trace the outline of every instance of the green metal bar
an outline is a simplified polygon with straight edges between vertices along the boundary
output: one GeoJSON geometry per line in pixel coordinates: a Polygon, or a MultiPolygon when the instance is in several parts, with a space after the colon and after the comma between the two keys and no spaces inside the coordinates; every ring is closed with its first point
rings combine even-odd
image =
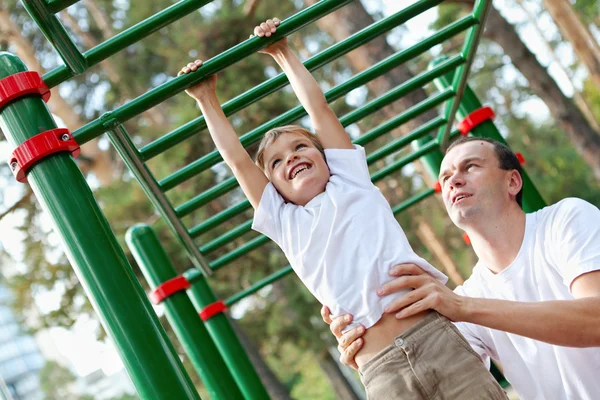
{"type": "Polygon", "coordinates": [[[438,139],[441,148],[445,149],[448,143],[449,135],[459,103],[465,89],[469,72],[481,37],[483,33],[486,19],[493,0],[477,0],[474,6],[473,15],[478,22],[470,31],[467,35],[462,52],[461,52],[466,61],[465,65],[454,75],[454,80],[452,84],[453,91],[457,94],[456,98],[452,100],[446,111],[445,117],[448,121],[448,124],[444,130],[440,132],[438,139]]]}
{"type": "Polygon", "coordinates": [[[191,237],[195,238],[228,220],[234,217],[251,208],[251,205],[248,200],[244,200],[236,205],[225,210],[207,219],[198,225],[188,231],[191,237]]]}
{"type": "MultiPolygon", "coordinates": [[[[211,399],[243,399],[242,394],[227,367],[220,353],[195,309],[185,289],[166,298],[163,302],[169,322],[210,395],[211,399]]],[[[153,230],[147,225],[139,224],[127,230],[126,241],[136,261],[150,286],[154,290],[165,282],[177,277],[178,275],[172,263],[153,230]]]]}
{"type": "MultiPolygon", "coordinates": [[[[417,53],[414,46],[410,48],[395,54],[379,62],[373,66],[327,92],[325,96],[329,103],[341,97],[409,60],[417,53]]],[[[160,181],[159,185],[163,191],[167,191],[223,160],[220,154],[215,150],[160,181]]],[[[276,118],[262,125],[243,135],[240,139],[244,147],[248,147],[256,142],[270,129],[291,123],[305,116],[306,113],[302,106],[297,106],[276,118]]],[[[426,72],[416,76],[403,84],[404,89],[395,88],[394,95],[389,94],[387,100],[393,99],[404,91],[408,92],[431,81],[439,74],[452,70],[465,61],[459,54],[447,61],[445,65],[441,65],[439,70],[430,75],[426,72]]],[[[375,111],[373,102],[362,107],[375,111]]],[[[360,114],[357,110],[357,114],[352,114],[352,118],[348,117],[347,123],[352,123],[354,117],[360,114]]],[[[433,47],[438,41],[425,41],[433,47]]],[[[438,38],[441,42],[444,38],[438,38]]]]}
{"type": "Polygon", "coordinates": [[[213,251],[226,244],[240,237],[247,232],[251,230],[252,220],[250,220],[242,224],[211,241],[199,249],[202,254],[208,254],[213,251]]]}
{"type": "MultiPolygon", "coordinates": [[[[547,204],[524,169],[522,173],[523,185],[523,208],[525,212],[534,212],[546,206],[547,204]]],[[[482,105],[468,85],[467,85],[457,111],[458,118],[463,119],[472,112],[482,107],[482,105]]],[[[471,130],[471,135],[479,137],[487,137],[508,145],[506,141],[501,135],[494,123],[490,121],[486,121],[471,130]]],[[[439,90],[445,90],[451,83],[452,79],[452,75],[448,74],[439,78],[434,81],[439,90]]],[[[437,172],[439,175],[439,166],[437,172]]],[[[437,179],[437,175],[434,177],[437,179]]]]}
{"type": "MultiPolygon", "coordinates": [[[[436,128],[438,128],[445,124],[445,119],[438,117],[414,130],[405,136],[394,141],[372,153],[367,156],[367,164],[371,164],[394,152],[427,134],[436,128]]],[[[241,224],[208,243],[200,248],[201,254],[207,254],[231,242],[251,230],[252,219],[241,224]]],[[[363,144],[375,139],[377,136],[371,136],[369,141],[363,141],[363,144]]],[[[353,142],[356,143],[362,138],[366,136],[365,134],[353,142]]],[[[394,128],[388,126],[388,131],[394,128]]],[[[385,123],[380,126],[389,124],[385,123]]],[[[372,130],[379,129],[379,127],[372,130]]]]}
{"type": "Polygon", "coordinates": [[[145,164],[140,161],[138,152],[124,127],[120,125],[108,133],[109,138],[116,149],[138,181],[145,192],[155,207],[159,212],[176,237],[186,250],[194,265],[208,275],[212,273],[206,261],[198,250],[193,240],[189,235],[186,228],[177,217],[169,201],[164,194],[160,190],[153,176],[145,164]]]}
{"type": "MultiPolygon", "coordinates": [[[[292,16],[281,23],[276,34],[268,38],[253,37],[225,51],[205,62],[199,72],[179,76],[145,93],[128,103],[102,116],[99,120],[108,119],[115,121],[115,125],[121,124],[135,116],[142,113],[193,85],[237,62],[278,40],[300,29],[306,25],[338,9],[353,0],[322,0],[317,3],[292,16]]],[[[105,130],[100,121],[96,120],[75,131],[73,134],[78,143],[82,144],[102,134],[105,130]]],[[[180,3],[189,2],[198,0],[184,0],[180,3]]]]}
{"type": "Polygon", "coordinates": [[[82,74],[87,68],[87,63],[84,57],[74,43],[57,17],[46,9],[46,2],[43,0],[23,0],[23,5],[49,42],[54,46],[66,66],[62,66],[69,71],[71,76],[82,74]]]}
{"type": "Polygon", "coordinates": [[[46,7],[48,12],[55,14],[65,9],[78,2],[80,0],[46,0],[46,7]]]}
{"type": "MultiPolygon", "coordinates": [[[[293,271],[292,267],[288,265],[280,270],[268,276],[257,282],[250,287],[236,294],[225,300],[225,304],[229,307],[246,297],[257,292],[264,287],[284,277],[293,271]]],[[[429,197],[436,192],[432,189],[426,191],[410,198],[398,205],[392,209],[393,213],[397,214],[403,211],[409,207],[429,197]]]]}
{"type": "MultiPolygon", "coordinates": [[[[365,28],[346,39],[336,44],[307,60],[304,64],[309,71],[313,71],[330,62],[342,56],[382,34],[404,23],[415,16],[440,3],[440,0],[426,0],[414,4],[365,28]]],[[[167,150],[186,139],[206,128],[206,123],[202,115],[142,148],[140,152],[143,160],[146,161],[167,150]]],[[[227,102],[222,107],[225,115],[229,116],[238,111],[243,109],[289,84],[286,74],[282,73],[227,102]]],[[[473,25],[476,21],[469,15],[439,31],[438,36],[447,35],[451,37],[473,25]]]]}
{"type": "Polygon", "coordinates": [[[403,202],[392,208],[392,213],[397,214],[422,201],[431,196],[435,194],[435,189],[428,189],[421,193],[415,195],[411,197],[403,202]]]}
{"type": "Polygon", "coordinates": [[[288,265],[280,270],[268,276],[257,282],[250,287],[236,294],[225,300],[225,304],[229,307],[246,297],[258,291],[264,287],[278,280],[287,275],[293,271],[292,267],[288,265]]]}
{"type": "MultiPolygon", "coordinates": [[[[224,313],[218,313],[205,321],[205,325],[208,331],[222,355],[224,360],[241,390],[246,400],[268,400],[269,397],[231,325],[224,313]]],[[[199,311],[214,303],[218,300],[212,291],[205,277],[196,269],[192,269],[185,272],[184,275],[191,284],[191,288],[188,290],[195,307],[199,311]]]]}
{"type": "Polygon", "coordinates": [[[189,214],[198,208],[227,193],[237,187],[238,183],[235,177],[232,176],[226,179],[217,185],[214,186],[197,196],[176,208],[175,211],[176,215],[180,218],[189,214]]]}
{"type": "Polygon", "coordinates": [[[241,246],[227,254],[217,259],[210,263],[210,267],[214,270],[220,269],[222,267],[235,260],[266,243],[271,239],[263,235],[260,235],[255,238],[247,242],[241,246]]]}
{"type": "Polygon", "coordinates": [[[367,164],[370,165],[374,162],[383,158],[399,150],[409,144],[413,141],[419,139],[435,129],[443,126],[446,122],[442,117],[438,117],[424,124],[409,134],[386,145],[371,153],[367,158],[367,164]]]}
{"type": "MultiPolygon", "coordinates": [[[[67,256],[91,302],[109,336],[114,342],[133,382],[142,399],[200,399],[193,386],[134,273],[84,177],[69,153],[60,152],[39,161],[28,171],[27,178],[43,210],[50,218],[67,256]]],[[[17,99],[0,110],[0,128],[13,148],[41,132],[57,127],[41,97],[31,95],[17,99]]],[[[0,53],[0,79],[26,70],[25,65],[16,57],[8,53],[0,53]]]]}

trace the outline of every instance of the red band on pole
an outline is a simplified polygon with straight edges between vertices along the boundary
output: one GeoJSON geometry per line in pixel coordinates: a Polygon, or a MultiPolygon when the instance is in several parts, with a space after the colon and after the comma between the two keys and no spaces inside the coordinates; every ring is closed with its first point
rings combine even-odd
{"type": "Polygon", "coordinates": [[[433,188],[436,193],[440,193],[442,190],[441,185],[439,181],[436,181],[434,185],[433,184],[433,188]]]}
{"type": "Polygon", "coordinates": [[[38,161],[52,154],[65,151],[70,152],[75,157],[79,156],[80,149],[70,132],[64,128],[58,128],[43,132],[27,140],[17,147],[12,153],[8,163],[17,181],[24,183],[27,181],[25,174],[31,166],[38,161]]]}
{"type": "Polygon", "coordinates": [[[525,159],[523,155],[519,152],[518,152],[516,153],[515,153],[518,160],[521,165],[523,165],[525,163],[525,159]]]}
{"type": "Polygon", "coordinates": [[[227,309],[227,307],[223,301],[219,300],[205,307],[199,314],[202,320],[205,321],[211,318],[215,315],[221,313],[227,309]]]}
{"type": "Polygon", "coordinates": [[[467,245],[471,245],[471,242],[469,237],[467,233],[465,231],[462,236],[464,241],[467,245]]]}
{"type": "Polygon", "coordinates": [[[149,296],[152,303],[156,305],[160,303],[168,297],[180,291],[183,291],[190,288],[190,284],[186,277],[182,276],[178,276],[164,282],[152,291],[149,296]]]}
{"type": "Polygon", "coordinates": [[[12,101],[24,96],[34,94],[40,95],[46,103],[49,99],[51,94],[49,89],[38,72],[32,71],[27,71],[14,74],[0,80],[0,109],[12,101]]]}
{"type": "Polygon", "coordinates": [[[492,109],[486,106],[478,109],[469,114],[464,120],[457,124],[457,128],[464,137],[475,127],[488,120],[494,119],[495,115],[492,109]]]}

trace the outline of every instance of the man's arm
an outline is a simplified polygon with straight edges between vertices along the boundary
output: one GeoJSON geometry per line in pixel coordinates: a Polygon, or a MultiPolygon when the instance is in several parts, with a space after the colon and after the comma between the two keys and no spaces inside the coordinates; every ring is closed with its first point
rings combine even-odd
{"type": "MultiPolygon", "coordinates": [[[[264,190],[269,181],[263,172],[253,161],[242,145],[235,131],[229,122],[222,109],[216,95],[216,76],[212,76],[185,91],[196,100],[206,121],[209,132],[219,152],[226,163],[231,169],[252,206],[257,209],[264,190]]],[[[180,71],[179,75],[194,72],[203,64],[198,59],[195,63],[190,63],[180,71]]]]}
{"type": "MultiPolygon", "coordinates": [[[[316,80],[287,45],[287,41],[285,38],[260,51],[272,56],[287,76],[296,95],[310,117],[318,137],[324,149],[352,149],[353,145],[344,128],[335,114],[328,104],[316,80]]],[[[260,37],[269,36],[276,32],[276,28],[280,23],[278,19],[274,18],[263,23],[255,28],[254,34],[260,37]]]]}
{"type": "Polygon", "coordinates": [[[502,300],[475,298],[459,296],[414,265],[401,265],[392,270],[392,275],[400,277],[384,285],[378,294],[384,295],[408,288],[414,288],[412,292],[396,300],[387,308],[385,312],[396,312],[397,318],[405,318],[428,309],[434,309],[454,322],[467,322],[527,337],[556,345],[575,347],[593,347],[600,346],[600,270],[584,274],[575,279],[571,287],[574,300],[564,300],[533,302],[517,302],[502,300]]]}

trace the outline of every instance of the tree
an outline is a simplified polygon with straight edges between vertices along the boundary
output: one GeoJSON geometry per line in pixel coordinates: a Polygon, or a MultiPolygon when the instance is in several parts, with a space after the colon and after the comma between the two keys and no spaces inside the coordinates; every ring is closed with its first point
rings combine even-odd
{"type": "Polygon", "coordinates": [[[67,400],[76,398],[70,386],[75,383],[75,376],[71,371],[55,361],[47,361],[43,368],[40,371],[40,385],[42,390],[48,399],[63,399],[67,400]]]}

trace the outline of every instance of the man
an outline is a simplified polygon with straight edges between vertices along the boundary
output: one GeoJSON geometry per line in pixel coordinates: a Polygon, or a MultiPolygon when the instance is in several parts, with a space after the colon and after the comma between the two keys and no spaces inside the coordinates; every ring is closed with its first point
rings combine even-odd
{"type": "MultiPolygon", "coordinates": [[[[401,319],[431,308],[454,321],[471,346],[487,364],[492,357],[503,365],[505,375],[522,400],[539,399],[571,399],[592,400],[600,397],[600,210],[583,200],[570,198],[531,214],[525,214],[521,208],[522,182],[520,165],[515,155],[505,146],[489,139],[463,138],[452,144],[443,159],[439,178],[444,203],[452,221],[469,235],[473,248],[479,259],[470,278],[453,292],[414,265],[402,265],[393,268],[390,274],[398,277],[378,290],[379,295],[388,295],[402,289],[413,288],[412,292],[396,300],[386,311],[401,319]]],[[[354,356],[363,344],[358,327],[341,336],[341,332],[349,323],[351,316],[341,316],[331,321],[328,309],[324,307],[321,314],[339,340],[343,363],[354,366],[354,356]]]]}

